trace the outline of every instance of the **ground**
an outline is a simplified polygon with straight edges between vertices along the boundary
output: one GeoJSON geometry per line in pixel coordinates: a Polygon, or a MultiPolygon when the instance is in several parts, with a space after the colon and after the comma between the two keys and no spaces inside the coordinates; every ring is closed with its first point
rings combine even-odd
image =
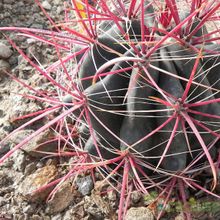
{"type": "MultiPolygon", "coordinates": [[[[43,148],[50,152],[56,149],[56,142],[44,144],[47,139],[54,136],[53,131],[48,131],[28,143],[23,150],[16,151],[13,156],[4,163],[0,169],[0,219],[10,219],[21,220],[25,219],[40,220],[47,220],[100,219],[117,219],[117,211],[119,200],[119,194],[114,191],[108,184],[100,184],[101,177],[96,173],[96,181],[94,184],[91,177],[88,175],[81,176],[73,185],[73,178],[66,180],[47,203],[46,201],[53,187],[41,191],[37,191],[38,188],[50,182],[59,178],[68,172],[71,167],[62,164],[70,164],[73,159],[65,158],[55,159],[44,154],[37,152],[43,148]],[[104,196],[99,193],[105,191],[104,196]]],[[[27,93],[27,88],[21,85],[4,72],[6,71],[29,85],[33,86],[37,89],[51,89],[48,82],[42,77],[36,74],[35,70],[12,48],[3,35],[0,35],[0,141],[14,130],[27,121],[28,119],[14,120],[20,116],[25,115],[43,108],[45,104],[39,101],[34,100],[29,100],[21,95],[27,93]]],[[[22,26],[34,28],[46,28],[49,24],[40,8],[35,4],[34,0],[25,0],[21,1],[9,0],[4,0],[0,4],[0,26],[22,26]]],[[[41,43],[28,39],[23,36],[19,36],[14,33],[8,33],[11,39],[31,57],[36,57],[43,66],[56,60],[56,52],[41,43]]],[[[126,219],[154,219],[153,214],[153,210],[146,208],[152,198],[148,198],[135,190],[131,196],[131,207],[126,219]]],[[[217,200],[207,197],[202,194],[200,200],[192,200],[192,205],[196,206],[194,215],[196,219],[214,219],[219,216],[220,204],[217,200]]],[[[46,118],[12,135],[3,145],[0,151],[1,156],[10,150],[24,138],[46,122],[46,118]]],[[[62,0],[47,0],[42,2],[44,8],[56,22],[63,19],[64,13],[62,0]]],[[[164,216],[164,219],[183,219],[177,204],[171,206],[169,217],[164,216]],[[175,213],[171,210],[175,208],[175,213]]]]}

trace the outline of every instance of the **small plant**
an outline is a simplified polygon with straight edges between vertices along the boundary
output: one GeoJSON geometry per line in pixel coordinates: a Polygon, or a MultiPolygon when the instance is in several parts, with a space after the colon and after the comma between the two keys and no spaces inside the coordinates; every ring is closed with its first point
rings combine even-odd
{"type": "MultiPolygon", "coordinates": [[[[76,157],[72,170],[62,180],[88,170],[99,171],[105,180],[117,179],[116,189],[120,191],[120,201],[118,213],[118,219],[124,219],[133,187],[148,195],[151,190],[156,190],[158,195],[154,202],[163,195],[164,201],[162,209],[156,216],[159,220],[171,196],[172,192],[176,191],[183,204],[187,207],[187,196],[185,191],[187,188],[198,189],[219,198],[213,191],[218,183],[218,176],[220,159],[219,148],[220,99],[219,58],[219,30],[217,25],[209,26],[219,19],[218,15],[220,3],[210,0],[184,2],[186,10],[181,8],[181,4],[174,0],[156,1],[133,0],[129,1],[118,0],[103,1],[105,0],[93,1],[93,5],[87,0],[81,1],[71,0],[67,6],[65,19],[63,23],[56,24],[50,19],[54,31],[12,27],[0,28],[1,31],[17,31],[21,34],[41,41],[54,47],[57,51],[58,61],[44,69],[31,60],[7,37],[14,48],[41,74],[49,80],[57,94],[43,94],[31,88],[35,93],[34,98],[49,103],[49,108],[32,114],[36,116],[28,122],[21,126],[23,128],[36,121],[52,114],[59,110],[59,114],[38,130],[20,143],[0,159],[1,163],[13,153],[37,135],[52,127],[56,130],[63,145],[58,149],[57,156],[67,155],[76,157]],[[208,189],[203,186],[198,172],[207,169],[211,169],[213,180],[208,189]],[[51,75],[52,71],[57,73],[55,79],[51,75]],[[78,138],[74,137],[74,131],[78,131],[78,138]],[[77,21],[77,28],[71,25],[77,21]],[[64,130],[65,135],[60,132],[64,130]]],[[[191,214],[185,209],[186,219],[191,219],[191,214]]],[[[13,135],[20,127],[9,135],[13,135]]]]}

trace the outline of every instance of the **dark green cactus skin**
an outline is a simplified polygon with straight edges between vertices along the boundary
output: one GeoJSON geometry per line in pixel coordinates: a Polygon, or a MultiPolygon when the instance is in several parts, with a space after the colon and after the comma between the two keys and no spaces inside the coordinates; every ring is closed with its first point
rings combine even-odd
{"type": "MultiPolygon", "coordinates": [[[[82,78],[90,76],[93,76],[96,72],[98,68],[108,61],[118,57],[117,53],[123,54],[127,52],[129,50],[128,46],[125,45],[127,44],[120,44],[120,41],[123,39],[122,34],[118,28],[114,23],[111,28],[102,34],[97,40],[98,43],[91,46],[91,49],[84,59],[82,65],[82,66],[79,71],[79,77],[82,78]],[[112,49],[112,51],[108,50],[108,48],[112,49]],[[103,45],[107,47],[105,47],[101,46],[103,45]]],[[[140,31],[140,27],[139,22],[135,21],[131,24],[130,28],[126,28],[126,24],[124,23],[121,24],[122,30],[123,30],[129,34],[131,39],[135,36],[140,36],[141,32],[140,31]]],[[[83,89],[85,89],[92,85],[92,80],[84,80],[86,81],[82,81],[82,85],[83,89]]]]}
{"type": "MultiPolygon", "coordinates": [[[[214,88],[219,89],[217,74],[217,67],[212,68],[214,61],[207,61],[206,59],[202,59],[199,66],[197,69],[199,70],[194,81],[200,83],[205,86],[210,87],[211,84],[215,84],[217,86],[211,86],[214,88]]],[[[192,85],[189,92],[194,94],[190,98],[195,102],[205,99],[206,97],[210,97],[212,100],[214,97],[218,97],[218,93],[215,94],[211,89],[209,90],[203,88],[202,86],[192,85]]],[[[174,64],[177,70],[179,76],[189,78],[192,71],[194,64],[194,60],[189,60],[183,61],[175,60],[174,64]]],[[[220,107],[219,103],[215,103],[207,105],[192,108],[192,109],[200,112],[220,116],[220,107]]],[[[168,47],[170,53],[175,57],[191,57],[195,54],[189,50],[184,50],[184,48],[176,44],[168,47]]],[[[198,129],[201,133],[201,135],[206,145],[210,144],[214,139],[213,135],[207,133],[203,133],[204,130],[198,127],[198,129]]],[[[197,139],[194,134],[189,134],[189,139],[191,147],[192,145],[192,150],[196,150],[200,149],[200,145],[197,139]]],[[[212,121],[214,119],[195,114],[191,116],[198,121],[212,121]]],[[[206,50],[212,49],[212,51],[216,51],[216,48],[210,48],[210,45],[206,45],[204,48],[204,53],[207,54],[206,50]]],[[[215,158],[216,156],[216,151],[213,147],[211,150],[212,157],[215,158]]],[[[215,130],[214,126],[209,125],[208,127],[212,130],[215,130]]],[[[186,82],[181,82],[184,88],[186,86],[186,82]]],[[[194,156],[199,154],[197,150],[197,153],[193,153],[194,156]]],[[[215,59],[219,59],[216,56],[215,59]]]]}
{"type": "MultiPolygon", "coordinates": [[[[169,97],[169,101],[173,104],[182,98],[187,82],[180,78],[189,79],[194,66],[197,53],[175,41],[171,41],[166,45],[161,46],[152,56],[154,59],[147,59],[146,64],[139,64],[135,66],[135,63],[122,61],[107,68],[105,71],[109,72],[133,66],[133,69],[117,74],[108,75],[100,79],[93,85],[92,80],[82,80],[79,85],[87,100],[87,106],[90,110],[89,114],[94,134],[90,136],[86,135],[87,141],[85,145],[85,150],[92,156],[99,157],[98,148],[102,157],[106,159],[115,158],[117,150],[122,151],[127,150],[151,165],[156,166],[162,155],[169,139],[175,123],[175,118],[162,129],[139,143],[136,143],[162,124],[170,117],[174,110],[170,107],[149,101],[150,97],[155,97],[163,99],[162,95],[152,84],[143,69],[143,65],[147,70],[155,82],[164,93],[169,97]],[[153,69],[148,66],[148,62],[152,63],[157,69],[153,69]],[[115,111],[127,112],[124,114],[114,114],[115,111]],[[177,77],[167,75],[163,71],[169,72],[177,77]],[[109,130],[105,129],[102,124],[104,124],[109,130]],[[159,111],[165,109],[168,111],[159,111]]],[[[85,56],[81,55],[77,57],[77,62],[82,62],[79,71],[79,79],[95,75],[98,68],[107,62],[121,56],[119,54],[123,57],[134,56],[136,50],[138,50],[144,60],[144,56],[139,45],[133,48],[127,44],[119,43],[121,41],[126,40],[117,26],[112,22],[104,22],[100,25],[101,33],[97,40],[98,43],[91,46],[90,50],[85,56]],[[112,51],[102,47],[99,43],[107,47],[112,49],[112,51]]],[[[186,102],[191,103],[216,98],[220,98],[220,92],[216,91],[220,89],[220,59],[218,55],[211,57],[208,55],[219,52],[220,48],[213,44],[202,45],[203,49],[204,58],[200,60],[194,80],[195,84],[191,85],[186,102]],[[204,86],[197,86],[201,84],[204,86]]],[[[188,140],[188,145],[180,119],[177,129],[178,132],[173,139],[165,156],[160,166],[163,169],[173,172],[177,172],[182,170],[195,158],[203,151],[198,140],[193,133],[189,126],[185,123],[188,140]],[[187,153],[189,144],[192,150],[191,154],[187,153]]],[[[128,27],[125,23],[121,23],[121,29],[126,33],[130,40],[136,42],[141,41],[141,22],[137,19],[130,22],[128,27]]],[[[206,105],[193,107],[192,110],[208,114],[220,116],[220,109],[219,102],[206,105]]],[[[206,117],[201,115],[189,113],[192,118],[198,121],[208,123],[207,127],[211,130],[216,130],[216,124],[219,123],[219,119],[206,117]]],[[[196,126],[207,147],[216,138],[211,133],[205,132],[201,127],[196,126]]],[[[156,25],[153,17],[146,17],[144,22],[148,24],[149,29],[156,25]]],[[[211,156],[215,159],[219,141],[210,151],[211,156]]],[[[199,37],[208,32],[203,26],[194,36],[199,37]]],[[[197,26],[199,21],[196,17],[190,30],[192,30],[197,26]]],[[[179,17],[182,21],[188,15],[183,14],[179,17]]],[[[184,33],[185,25],[182,28],[183,37],[184,33]]],[[[146,13],[152,12],[152,7],[146,13]]],[[[203,162],[204,156],[199,162],[203,162]]],[[[67,97],[66,101],[71,102],[67,97]]]]}

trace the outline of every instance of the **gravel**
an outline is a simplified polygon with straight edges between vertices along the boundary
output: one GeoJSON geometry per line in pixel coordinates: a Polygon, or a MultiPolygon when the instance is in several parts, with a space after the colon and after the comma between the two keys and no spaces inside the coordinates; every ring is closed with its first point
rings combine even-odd
{"type": "MultiPolygon", "coordinates": [[[[63,184],[59,190],[54,195],[48,203],[45,202],[46,197],[54,187],[40,193],[32,192],[45,184],[62,176],[59,167],[53,164],[47,164],[49,160],[44,158],[48,155],[37,154],[37,144],[42,143],[45,139],[43,137],[25,146],[27,151],[19,150],[0,167],[0,220],[30,220],[69,220],[78,219],[82,220],[91,219],[117,219],[117,212],[119,195],[114,191],[108,190],[107,196],[100,196],[94,189],[94,184],[91,176],[80,177],[75,183],[69,182],[63,184]]],[[[42,102],[28,101],[17,93],[27,94],[29,90],[14,82],[5,72],[10,72],[13,76],[18,78],[27,84],[43,90],[49,87],[49,83],[44,78],[37,75],[33,69],[7,42],[0,34],[0,140],[7,136],[10,132],[28,120],[15,121],[17,117],[42,109],[42,102]]],[[[50,24],[40,9],[33,0],[25,0],[21,1],[11,0],[4,0],[0,2],[0,27],[7,26],[16,26],[46,29],[50,24]]],[[[58,58],[54,56],[54,51],[40,43],[12,33],[9,33],[10,38],[35,62],[39,61],[43,65],[52,62],[58,58]]],[[[32,132],[44,124],[45,120],[40,120],[36,123],[20,131],[20,135],[15,135],[4,144],[0,149],[1,156],[10,150],[12,147],[21,142],[28,132],[32,132]]],[[[55,21],[59,21],[63,19],[64,13],[62,0],[49,0],[45,1],[41,1],[43,7],[55,21]]],[[[129,208],[126,218],[128,220],[154,220],[153,214],[145,207],[129,208]]],[[[136,191],[131,194],[131,202],[136,205],[143,200],[139,192],[136,191]]],[[[48,151],[56,151],[56,146],[48,145],[48,151]]]]}

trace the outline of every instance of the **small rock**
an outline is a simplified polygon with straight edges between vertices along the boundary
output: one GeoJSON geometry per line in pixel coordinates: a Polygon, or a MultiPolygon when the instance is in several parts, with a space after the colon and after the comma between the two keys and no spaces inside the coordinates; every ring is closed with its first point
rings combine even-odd
{"type": "Polygon", "coordinates": [[[118,194],[115,189],[111,188],[113,187],[108,187],[107,194],[109,202],[110,208],[111,210],[116,211],[118,208],[119,202],[117,194],[118,196],[118,194]]]}
{"type": "Polygon", "coordinates": [[[26,130],[22,130],[14,134],[6,141],[2,143],[2,146],[0,151],[2,151],[4,152],[0,152],[1,153],[5,152],[4,151],[5,148],[6,149],[11,149],[17,144],[21,142],[26,136],[30,135],[32,131],[26,130]]]}
{"type": "MultiPolygon", "coordinates": [[[[10,150],[10,146],[9,145],[5,145],[3,143],[1,147],[0,145],[0,154],[4,154],[10,150]]],[[[2,139],[5,138],[8,134],[8,132],[7,132],[3,129],[1,127],[0,132],[0,140],[4,140],[2,139]]]]}
{"type": "Polygon", "coordinates": [[[41,216],[37,215],[32,215],[31,220],[43,220],[43,218],[41,216]]]}
{"type": "Polygon", "coordinates": [[[36,204],[32,204],[30,205],[31,204],[27,205],[27,206],[23,208],[23,213],[29,214],[33,214],[34,213],[36,208],[36,204]]]}
{"type": "Polygon", "coordinates": [[[48,208],[47,212],[51,214],[52,214],[56,213],[61,212],[67,207],[68,207],[73,200],[74,198],[74,192],[72,192],[72,186],[70,182],[66,182],[62,184],[59,189],[55,192],[53,196],[48,203],[48,208]]]}
{"type": "Polygon", "coordinates": [[[8,185],[4,187],[1,187],[0,189],[0,193],[1,195],[5,195],[7,198],[8,200],[8,196],[11,197],[11,193],[14,191],[14,187],[10,186],[12,185],[8,185]]]}
{"type": "Polygon", "coordinates": [[[37,23],[35,23],[31,25],[30,28],[43,29],[44,28],[43,24],[37,23]]]}
{"type": "MultiPolygon", "coordinates": [[[[52,131],[48,130],[47,130],[34,138],[22,147],[23,150],[33,157],[41,157],[45,156],[44,152],[55,152],[57,149],[57,142],[55,141],[48,141],[55,138],[55,134],[52,131]]],[[[16,145],[18,144],[27,137],[31,135],[34,132],[31,130],[21,130],[17,132],[5,142],[4,142],[2,146],[7,149],[10,145],[10,148],[12,148],[16,145]]]]}
{"type": "Polygon", "coordinates": [[[57,149],[57,141],[49,141],[55,139],[55,133],[51,130],[47,130],[45,131],[39,135],[26,145],[24,146],[23,150],[24,150],[30,155],[34,157],[41,157],[45,156],[44,152],[55,152],[57,149]]]}
{"type": "Polygon", "coordinates": [[[117,194],[115,190],[111,188],[110,189],[108,192],[108,199],[111,201],[116,201],[117,197],[117,194]]]}
{"type": "Polygon", "coordinates": [[[30,175],[36,168],[36,163],[33,162],[29,164],[25,167],[24,174],[26,176],[30,175]]]}
{"type": "Polygon", "coordinates": [[[59,14],[63,11],[63,8],[60,6],[58,6],[56,10],[58,15],[59,14]]]}
{"type": "Polygon", "coordinates": [[[104,219],[103,214],[101,212],[97,212],[97,209],[93,207],[89,207],[88,211],[91,215],[91,219],[101,220],[104,219]]]}
{"type": "Polygon", "coordinates": [[[14,0],[4,0],[4,4],[13,4],[14,2],[14,0]]]}
{"type": "Polygon", "coordinates": [[[0,110],[0,118],[3,118],[5,116],[5,112],[1,109],[0,110]]]}
{"type": "Polygon", "coordinates": [[[53,0],[54,5],[60,5],[61,1],[60,3],[60,0],[53,0]]]}
{"type": "Polygon", "coordinates": [[[106,201],[106,197],[105,199],[102,195],[92,193],[92,194],[89,198],[89,196],[84,197],[84,210],[86,210],[92,217],[92,219],[104,219],[104,217],[112,216],[113,220],[114,218],[115,213],[111,208],[109,202],[106,201]]]}
{"type": "Polygon", "coordinates": [[[34,173],[26,177],[23,181],[18,188],[18,192],[25,198],[28,200],[33,202],[40,201],[44,200],[46,198],[53,188],[54,187],[47,187],[39,191],[37,191],[37,190],[53,181],[53,180],[57,178],[58,174],[58,172],[56,166],[52,165],[49,165],[39,169],[34,173]]]}
{"type": "Polygon", "coordinates": [[[141,192],[137,191],[133,191],[131,194],[131,202],[135,204],[139,202],[141,200],[142,196],[141,192]]]}
{"type": "Polygon", "coordinates": [[[0,207],[6,204],[7,202],[4,197],[0,196],[0,207]]]}
{"type": "Polygon", "coordinates": [[[20,214],[19,211],[16,210],[18,214],[16,215],[14,219],[19,220],[24,220],[25,219],[26,220],[28,218],[27,214],[20,214]]]}
{"type": "Polygon", "coordinates": [[[94,186],[93,180],[92,180],[91,176],[87,176],[79,178],[78,178],[76,182],[77,187],[78,185],[78,190],[81,194],[85,196],[85,195],[89,195],[94,186]]]}
{"type": "Polygon", "coordinates": [[[9,70],[10,70],[10,66],[8,62],[4,60],[1,60],[0,58],[0,75],[6,75],[9,70]]]}
{"type": "Polygon", "coordinates": [[[70,212],[71,212],[72,216],[73,216],[77,219],[83,219],[83,218],[85,215],[85,210],[87,209],[84,209],[84,202],[83,200],[77,204],[72,208],[70,212]]]}
{"type": "Polygon", "coordinates": [[[67,210],[64,215],[63,218],[63,220],[74,220],[70,210],[67,210]]]}
{"type": "Polygon", "coordinates": [[[19,66],[23,64],[27,64],[27,62],[22,55],[19,55],[17,59],[18,60],[18,64],[19,66]]]}
{"type": "Polygon", "coordinates": [[[8,60],[9,63],[12,68],[18,65],[18,57],[15,56],[11,56],[8,60]]]}
{"type": "Polygon", "coordinates": [[[0,188],[2,188],[6,186],[7,186],[12,183],[12,179],[8,176],[7,172],[1,170],[0,173],[0,188]]]}
{"type": "Polygon", "coordinates": [[[19,150],[18,150],[14,152],[12,156],[12,160],[14,161],[13,166],[13,168],[17,171],[21,171],[23,172],[25,168],[26,164],[26,158],[24,154],[25,153],[19,150]]]}
{"type": "Polygon", "coordinates": [[[13,53],[13,52],[9,47],[2,43],[0,43],[0,58],[3,59],[8,59],[13,53]]]}
{"type": "Polygon", "coordinates": [[[42,6],[43,8],[47,10],[51,10],[52,7],[48,1],[43,1],[42,6]]]}
{"type": "Polygon", "coordinates": [[[93,205],[88,207],[85,209],[91,216],[91,219],[95,219],[100,220],[104,219],[104,215],[105,216],[101,209],[96,206],[93,205]]]}
{"type": "Polygon", "coordinates": [[[26,53],[28,57],[32,60],[37,60],[37,62],[42,63],[42,56],[43,58],[42,53],[42,48],[37,44],[29,44],[31,45],[27,48],[26,53]]]}
{"type": "Polygon", "coordinates": [[[148,208],[144,207],[133,207],[128,210],[126,215],[125,220],[154,220],[154,216],[153,214],[148,208]]]}
{"type": "Polygon", "coordinates": [[[39,168],[43,168],[45,164],[43,161],[39,161],[38,163],[37,161],[36,167],[39,168]]]}
{"type": "Polygon", "coordinates": [[[11,123],[8,121],[6,121],[3,126],[2,129],[7,132],[9,133],[13,131],[13,127],[11,123]]]}
{"type": "MultiPolygon", "coordinates": [[[[109,185],[108,181],[104,181],[100,180],[101,181],[96,181],[95,183],[94,190],[100,192],[107,191],[109,186],[109,185]]],[[[100,178],[98,177],[96,176],[96,178],[100,178]]]]}
{"type": "Polygon", "coordinates": [[[176,219],[174,220],[185,220],[185,217],[183,213],[182,212],[174,218],[176,219]]]}
{"type": "Polygon", "coordinates": [[[30,45],[37,42],[37,40],[36,39],[28,38],[27,40],[27,44],[31,44],[30,45]]]}
{"type": "Polygon", "coordinates": [[[60,213],[56,215],[51,218],[51,220],[58,220],[62,219],[62,215],[60,213]]]}

